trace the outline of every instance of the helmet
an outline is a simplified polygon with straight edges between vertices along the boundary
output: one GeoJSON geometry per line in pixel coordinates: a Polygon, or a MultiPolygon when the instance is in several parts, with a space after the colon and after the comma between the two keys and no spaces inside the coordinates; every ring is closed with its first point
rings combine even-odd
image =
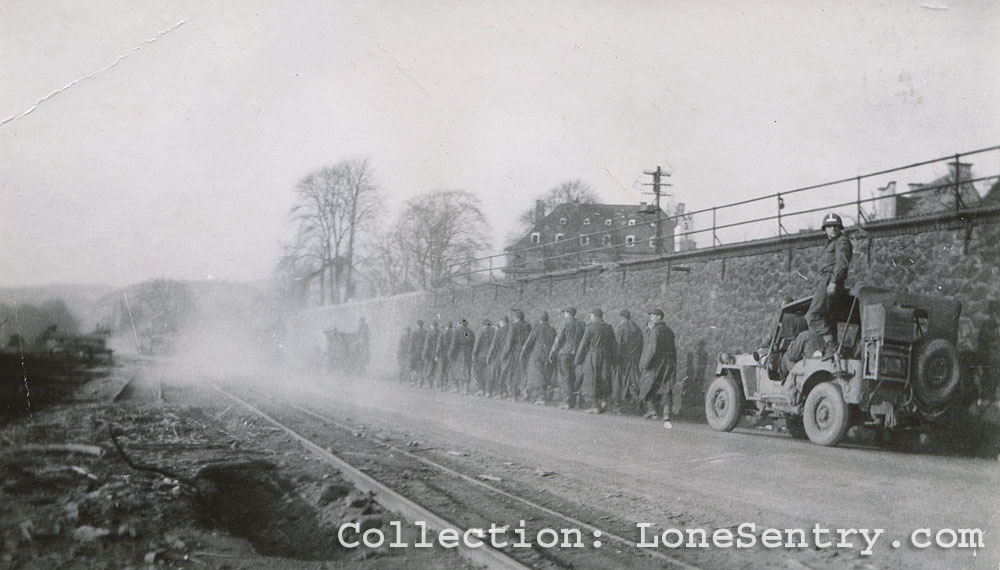
{"type": "Polygon", "coordinates": [[[830,213],[824,218],[821,229],[824,229],[829,226],[836,227],[842,229],[844,227],[840,216],[834,213],[830,213]]]}

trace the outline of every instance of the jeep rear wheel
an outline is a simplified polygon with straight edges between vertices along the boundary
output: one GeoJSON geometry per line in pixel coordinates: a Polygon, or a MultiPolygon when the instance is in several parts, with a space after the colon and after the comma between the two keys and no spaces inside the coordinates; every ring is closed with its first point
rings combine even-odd
{"type": "Polygon", "coordinates": [[[807,397],[803,417],[805,432],[811,442],[818,445],[827,446],[833,446],[840,442],[848,429],[850,415],[840,387],[832,382],[824,382],[814,387],[807,397]]]}
{"type": "Polygon", "coordinates": [[[737,424],[742,414],[743,404],[743,396],[739,386],[732,376],[718,376],[710,385],[706,393],[705,408],[707,421],[713,429],[720,431],[731,431],[737,424]]]}
{"type": "Polygon", "coordinates": [[[955,348],[947,339],[933,339],[917,349],[914,359],[915,364],[912,379],[914,392],[924,412],[942,409],[949,403],[959,388],[960,382],[960,366],[957,352],[955,348]]]}

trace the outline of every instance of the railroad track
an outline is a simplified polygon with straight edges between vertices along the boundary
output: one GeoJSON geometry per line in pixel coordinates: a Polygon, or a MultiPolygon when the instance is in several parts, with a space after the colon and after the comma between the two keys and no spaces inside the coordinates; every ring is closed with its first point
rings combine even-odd
{"type": "Polygon", "coordinates": [[[133,364],[134,369],[129,374],[129,379],[115,392],[111,398],[112,401],[119,402],[135,397],[138,395],[152,401],[159,403],[163,403],[163,387],[162,382],[158,379],[152,379],[145,376],[144,372],[149,369],[148,364],[140,361],[138,364],[133,364]]]}
{"type": "Polygon", "coordinates": [[[507,528],[506,544],[497,549],[487,544],[473,547],[459,540],[458,550],[472,563],[490,568],[600,569],[617,567],[698,570],[696,566],[660,551],[635,547],[635,540],[572,515],[470,475],[399,446],[359,432],[356,428],[312,409],[274,397],[244,397],[222,386],[212,385],[225,396],[283,431],[316,456],[337,469],[359,489],[372,492],[384,507],[411,521],[426,521],[428,527],[435,530],[455,529],[460,537],[470,529],[507,528]],[[563,529],[576,529],[580,534],[559,534],[563,529]],[[334,454],[332,444],[341,449],[334,454]],[[553,529],[553,534],[546,533],[544,529],[553,529]],[[373,447],[381,453],[371,453],[373,447]],[[353,458],[353,465],[345,456],[353,458]]]}

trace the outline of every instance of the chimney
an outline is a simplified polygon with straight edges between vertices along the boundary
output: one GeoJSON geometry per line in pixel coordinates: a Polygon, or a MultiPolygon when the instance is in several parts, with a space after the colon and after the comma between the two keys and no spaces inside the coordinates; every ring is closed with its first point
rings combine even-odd
{"type": "Polygon", "coordinates": [[[887,185],[876,189],[875,194],[875,217],[878,219],[891,219],[897,217],[896,181],[890,181],[887,185]]]}
{"type": "Polygon", "coordinates": [[[536,200],[534,218],[535,225],[539,223],[544,219],[545,215],[545,205],[543,200],[539,199],[536,200]]]}

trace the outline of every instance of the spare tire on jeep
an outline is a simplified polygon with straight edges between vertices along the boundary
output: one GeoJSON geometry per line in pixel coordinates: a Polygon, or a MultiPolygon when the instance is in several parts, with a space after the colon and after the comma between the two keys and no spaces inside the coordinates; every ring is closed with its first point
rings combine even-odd
{"type": "Polygon", "coordinates": [[[960,365],[957,350],[949,340],[937,338],[922,344],[915,350],[911,380],[914,393],[922,411],[939,410],[947,406],[960,387],[960,365]]]}

